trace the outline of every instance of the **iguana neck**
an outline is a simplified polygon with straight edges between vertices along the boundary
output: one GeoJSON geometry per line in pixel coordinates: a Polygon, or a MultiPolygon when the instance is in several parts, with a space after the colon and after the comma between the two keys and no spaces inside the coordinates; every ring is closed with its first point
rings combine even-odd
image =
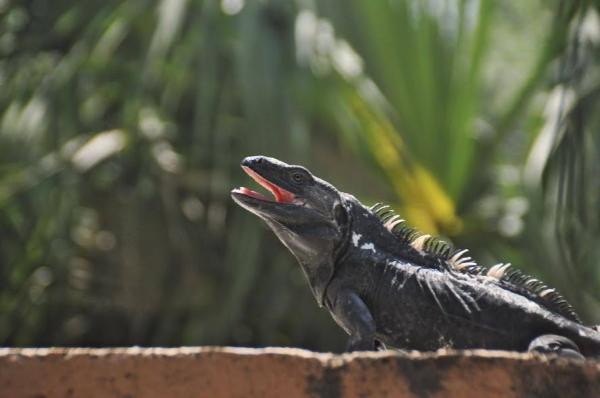
{"type": "Polygon", "coordinates": [[[352,221],[348,234],[348,240],[346,249],[345,258],[350,257],[365,258],[363,257],[396,258],[403,258],[411,247],[407,245],[399,244],[398,240],[394,237],[392,233],[385,228],[379,219],[360,203],[356,199],[352,198],[353,200],[349,201],[351,209],[350,212],[352,221]]]}
{"type": "Polygon", "coordinates": [[[297,258],[306,277],[308,279],[311,290],[319,306],[322,307],[325,305],[325,299],[328,287],[340,263],[349,251],[350,241],[350,232],[353,220],[349,216],[348,224],[343,227],[343,231],[340,231],[343,238],[336,244],[331,241],[332,249],[330,253],[322,253],[322,256],[316,257],[314,261],[307,261],[297,258]]]}

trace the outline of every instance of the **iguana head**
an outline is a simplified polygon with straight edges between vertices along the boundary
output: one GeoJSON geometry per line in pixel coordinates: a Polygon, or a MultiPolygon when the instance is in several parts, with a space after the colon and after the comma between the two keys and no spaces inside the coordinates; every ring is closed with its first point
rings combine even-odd
{"type": "Polygon", "coordinates": [[[314,176],[304,167],[287,164],[276,159],[263,156],[252,156],[244,159],[241,163],[243,170],[258,183],[273,194],[273,199],[245,187],[232,190],[231,196],[239,205],[263,219],[277,236],[299,261],[320,304],[322,304],[322,295],[333,273],[336,256],[347,236],[348,216],[341,193],[328,183],[314,176]]]}

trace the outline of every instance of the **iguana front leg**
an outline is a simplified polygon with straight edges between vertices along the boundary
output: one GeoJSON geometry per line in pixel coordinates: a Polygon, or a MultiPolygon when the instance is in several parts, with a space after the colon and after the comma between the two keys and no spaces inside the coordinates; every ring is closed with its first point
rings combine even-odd
{"type": "Polygon", "coordinates": [[[548,335],[542,335],[536,338],[529,344],[528,351],[533,351],[547,354],[549,353],[558,355],[567,358],[584,359],[584,356],[580,352],[579,348],[572,340],[560,335],[546,334],[548,335]]]}
{"type": "Polygon", "coordinates": [[[335,296],[332,308],[332,313],[336,321],[350,336],[347,347],[347,351],[361,351],[376,350],[375,333],[376,328],[374,320],[369,309],[360,297],[354,292],[350,290],[340,290],[335,296]]]}

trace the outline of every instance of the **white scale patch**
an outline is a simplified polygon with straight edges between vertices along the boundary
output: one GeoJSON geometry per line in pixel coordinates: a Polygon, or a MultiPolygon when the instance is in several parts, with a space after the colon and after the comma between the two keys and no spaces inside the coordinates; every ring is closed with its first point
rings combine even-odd
{"type": "Polygon", "coordinates": [[[376,253],[375,247],[374,244],[369,242],[370,243],[364,243],[360,248],[360,249],[365,250],[370,250],[374,253],[376,253]]]}
{"type": "Polygon", "coordinates": [[[395,273],[391,281],[391,286],[397,289],[402,289],[407,281],[413,273],[412,271],[401,268],[403,263],[399,261],[390,261],[386,263],[389,266],[402,271],[402,273],[395,273]]]}
{"type": "Polygon", "coordinates": [[[530,301],[527,304],[528,309],[532,312],[536,312],[540,310],[541,310],[541,308],[537,303],[530,301]]]}
{"type": "Polygon", "coordinates": [[[352,242],[355,247],[359,247],[358,246],[360,239],[363,236],[360,234],[356,234],[358,233],[353,232],[352,238],[352,242]]]}

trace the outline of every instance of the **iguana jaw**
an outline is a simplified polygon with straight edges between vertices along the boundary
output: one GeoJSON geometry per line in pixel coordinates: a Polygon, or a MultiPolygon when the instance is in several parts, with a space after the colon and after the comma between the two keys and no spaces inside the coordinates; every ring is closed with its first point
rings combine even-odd
{"type": "Polygon", "coordinates": [[[300,166],[290,165],[273,158],[262,156],[250,156],[242,159],[241,166],[246,173],[260,185],[272,193],[274,198],[270,199],[265,195],[245,187],[236,188],[231,191],[231,195],[235,202],[247,210],[264,219],[279,223],[289,229],[294,229],[294,225],[314,226],[331,225],[335,223],[333,211],[336,203],[340,202],[339,193],[326,182],[314,177],[308,170],[300,166]]]}
{"type": "Polygon", "coordinates": [[[274,202],[284,204],[291,204],[300,205],[303,203],[296,199],[296,195],[272,182],[247,166],[241,166],[244,171],[255,181],[273,194],[275,200],[273,201],[266,196],[258,192],[252,190],[246,187],[242,187],[232,190],[232,195],[240,199],[243,197],[252,198],[259,201],[268,202],[274,202]]]}

